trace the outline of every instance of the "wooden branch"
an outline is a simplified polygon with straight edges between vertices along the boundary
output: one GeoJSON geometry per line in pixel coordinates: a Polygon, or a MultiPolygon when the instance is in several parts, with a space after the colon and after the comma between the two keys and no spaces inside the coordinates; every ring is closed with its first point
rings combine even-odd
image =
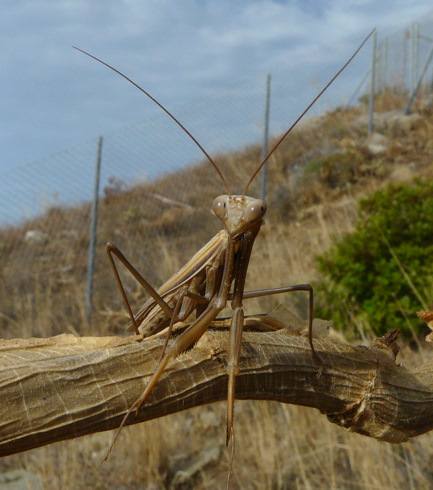
{"type": "MultiPolygon", "coordinates": [[[[395,363],[396,345],[394,335],[380,339],[370,347],[353,347],[324,340],[315,340],[316,349],[323,361],[322,372],[312,356],[307,340],[286,330],[272,332],[245,332],[236,392],[237,399],[265,399],[317,408],[333,422],[365,435],[393,443],[402,442],[431,430],[433,426],[433,361],[412,371],[395,363]]],[[[78,338],[71,335],[62,335],[47,339],[37,339],[0,341],[0,456],[9,455],[54,442],[118,427],[126,411],[141,394],[159,359],[163,338],[138,343],[137,338],[95,337],[78,338]]],[[[172,361],[137,418],[132,414],[128,423],[137,423],[204,404],[225,400],[227,396],[226,355],[228,332],[208,331],[195,347],[172,361]]]]}

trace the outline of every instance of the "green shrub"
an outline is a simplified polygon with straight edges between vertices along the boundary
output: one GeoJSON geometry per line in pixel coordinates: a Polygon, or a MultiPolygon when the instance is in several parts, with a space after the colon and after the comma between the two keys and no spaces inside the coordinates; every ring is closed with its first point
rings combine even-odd
{"type": "Polygon", "coordinates": [[[412,185],[391,185],[385,190],[378,191],[360,202],[360,216],[356,224],[356,230],[337,243],[331,250],[318,257],[318,268],[326,277],[321,293],[326,306],[322,312],[332,316],[336,325],[343,327],[353,323],[357,320],[368,323],[376,335],[382,335],[392,328],[400,328],[404,334],[409,334],[409,324],[407,318],[416,321],[416,311],[425,308],[430,299],[426,298],[432,290],[431,282],[433,275],[433,181],[418,180],[412,185]]]}

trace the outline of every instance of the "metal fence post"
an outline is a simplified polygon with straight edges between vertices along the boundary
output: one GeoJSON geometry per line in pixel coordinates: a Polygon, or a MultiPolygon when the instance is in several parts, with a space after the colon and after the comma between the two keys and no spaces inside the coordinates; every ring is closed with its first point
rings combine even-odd
{"type": "Polygon", "coordinates": [[[413,92],[415,88],[417,83],[418,73],[418,53],[419,31],[419,24],[416,22],[412,22],[410,30],[410,91],[413,92]]]}
{"type": "Polygon", "coordinates": [[[387,85],[387,73],[388,51],[388,40],[386,37],[380,44],[379,49],[380,51],[378,64],[379,78],[379,91],[382,92],[386,91],[387,85]]]}
{"type": "Polygon", "coordinates": [[[103,138],[101,135],[98,139],[95,169],[93,198],[91,212],[90,236],[88,254],[87,284],[86,297],[86,317],[88,322],[90,322],[92,311],[93,281],[95,262],[96,233],[97,227],[99,192],[100,174],[102,151],[103,138]]]}
{"type": "Polygon", "coordinates": [[[427,57],[415,87],[414,88],[411,94],[408,102],[404,111],[404,114],[409,114],[410,109],[413,102],[420,87],[425,74],[430,63],[433,57],[433,46],[427,56],[427,57]]]}
{"type": "Polygon", "coordinates": [[[374,125],[374,102],[375,90],[376,68],[376,62],[377,40],[377,30],[373,34],[373,40],[371,68],[370,87],[369,110],[368,132],[368,136],[372,134],[374,125]]]}
{"type": "MultiPolygon", "coordinates": [[[[269,128],[270,106],[270,97],[271,75],[269,74],[267,75],[266,90],[265,115],[264,125],[263,142],[262,157],[262,161],[267,157],[268,151],[269,128]]],[[[262,172],[261,194],[261,198],[264,202],[266,198],[267,169],[268,162],[266,162],[263,167],[262,172]]]]}

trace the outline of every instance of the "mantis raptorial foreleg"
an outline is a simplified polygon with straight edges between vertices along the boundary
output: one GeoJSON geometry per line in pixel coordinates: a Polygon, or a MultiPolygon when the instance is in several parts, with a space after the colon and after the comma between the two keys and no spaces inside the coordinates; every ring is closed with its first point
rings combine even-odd
{"type": "Polygon", "coordinates": [[[174,324],[183,317],[179,314],[184,298],[188,297],[195,301],[198,304],[207,305],[208,301],[203,297],[193,293],[185,289],[180,292],[180,293],[170,321],[170,324],[167,330],[167,332],[162,350],[161,356],[161,360],[163,359],[165,354],[169,339],[171,335],[174,324]]]}

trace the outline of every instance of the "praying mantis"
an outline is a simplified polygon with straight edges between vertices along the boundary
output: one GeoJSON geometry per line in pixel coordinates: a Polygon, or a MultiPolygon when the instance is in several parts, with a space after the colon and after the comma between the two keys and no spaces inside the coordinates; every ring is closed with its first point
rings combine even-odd
{"type": "Polygon", "coordinates": [[[128,410],[108,451],[107,458],[121,430],[133,411],[137,413],[148,398],[170,361],[196,343],[230,301],[233,312],[229,334],[229,344],[227,360],[228,389],[227,400],[226,445],[234,441],[234,408],[236,377],[238,371],[244,321],[243,299],[295,291],[307,291],[309,295],[308,339],[313,357],[320,363],[320,359],[314,347],[312,331],[313,319],[313,290],[310,284],[301,284],[279,288],[250,291],[244,291],[245,281],[253,245],[262,225],[266,210],[266,202],[250,197],[245,194],[265,163],[314,104],[348,65],[362,48],[374,31],[372,31],[365,39],[346,63],[332,78],[278,141],[254,172],[240,195],[233,194],[220,169],[194,136],[159,102],[140,86],[118,70],[95,56],[80,49],[76,49],[111,69],[139,89],[170,117],[197,145],[214,168],[228,193],[216,198],[213,203],[213,212],[222,222],[223,228],[180,269],[156,291],[113,243],[107,243],[107,253],[131,320],[131,328],[138,335],[148,336],[168,328],[158,366],[143,393],[128,410]],[[149,294],[149,298],[137,314],[133,314],[113,257],[117,257],[149,294]],[[194,311],[197,316],[169,347],[168,343],[175,323],[187,320],[194,311]]]}

